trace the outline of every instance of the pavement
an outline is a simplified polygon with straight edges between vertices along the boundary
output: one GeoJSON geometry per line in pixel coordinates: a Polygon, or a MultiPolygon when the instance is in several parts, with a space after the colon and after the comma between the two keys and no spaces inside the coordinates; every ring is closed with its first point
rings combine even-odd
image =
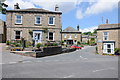
{"type": "Polygon", "coordinates": [[[118,78],[118,57],[116,56],[111,56],[95,54],[95,46],[86,46],[84,49],[75,51],[73,52],[67,53],[51,56],[40,58],[36,58],[24,56],[19,55],[10,53],[8,52],[4,52],[3,50],[2,57],[3,58],[2,65],[2,77],[5,78],[118,78]]]}

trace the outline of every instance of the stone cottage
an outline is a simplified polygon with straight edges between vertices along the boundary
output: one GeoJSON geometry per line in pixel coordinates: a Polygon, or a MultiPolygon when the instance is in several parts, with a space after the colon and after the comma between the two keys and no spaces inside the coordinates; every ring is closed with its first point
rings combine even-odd
{"type": "Polygon", "coordinates": [[[62,31],[62,42],[63,40],[65,44],[70,44],[68,45],[77,44],[78,41],[81,42],[81,33],[78,26],[77,30],[72,27],[68,27],[62,31]]]}
{"type": "Polygon", "coordinates": [[[90,43],[91,39],[95,39],[94,40],[96,44],[97,38],[96,34],[92,35],[83,35],[82,33],[82,43],[88,43],[88,40],[90,43]]]}
{"type": "Polygon", "coordinates": [[[6,42],[6,25],[4,21],[0,20],[0,43],[6,42]]]}
{"type": "Polygon", "coordinates": [[[35,42],[35,44],[40,43],[46,43],[47,41],[54,42],[60,42],[61,40],[61,33],[60,33],[62,28],[61,21],[61,16],[62,12],[58,11],[59,7],[57,6],[55,6],[55,11],[51,11],[43,9],[37,8],[20,9],[19,5],[18,3],[14,5],[14,10],[7,10],[6,12],[6,16],[7,20],[6,18],[7,34],[7,40],[21,40],[19,39],[23,38],[28,41],[30,41],[34,40],[35,42]]]}
{"type": "Polygon", "coordinates": [[[120,48],[120,24],[108,24],[108,20],[106,23],[107,24],[103,24],[99,25],[98,29],[97,30],[97,41],[98,53],[103,54],[114,54],[115,52],[114,53],[115,48],[120,48]]]}

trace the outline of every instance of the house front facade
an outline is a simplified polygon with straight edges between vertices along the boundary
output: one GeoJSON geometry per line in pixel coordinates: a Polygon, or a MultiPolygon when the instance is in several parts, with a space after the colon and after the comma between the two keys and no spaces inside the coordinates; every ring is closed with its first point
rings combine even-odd
{"type": "Polygon", "coordinates": [[[97,30],[97,41],[98,53],[103,54],[115,54],[115,48],[120,48],[120,24],[102,24],[101,26],[100,24],[97,30]]]}
{"type": "Polygon", "coordinates": [[[14,5],[15,10],[7,10],[6,15],[7,20],[6,18],[7,34],[7,40],[21,40],[19,39],[24,38],[24,40],[31,41],[35,40],[35,44],[40,43],[46,43],[47,41],[56,42],[60,42],[61,40],[61,33],[60,33],[62,28],[61,25],[61,14],[62,14],[59,10],[58,12],[58,8],[56,5],[55,10],[56,11],[50,11],[43,9],[37,8],[21,9],[20,9],[18,4],[14,5]]]}
{"type": "Polygon", "coordinates": [[[68,45],[77,44],[77,42],[81,42],[81,32],[80,32],[78,27],[78,30],[77,30],[72,27],[67,27],[66,29],[62,31],[62,41],[64,41],[64,44],[70,44],[68,45]]]}
{"type": "Polygon", "coordinates": [[[82,43],[87,43],[91,41],[93,38],[95,43],[96,43],[97,39],[97,38],[96,34],[94,35],[82,35],[82,43]]]}

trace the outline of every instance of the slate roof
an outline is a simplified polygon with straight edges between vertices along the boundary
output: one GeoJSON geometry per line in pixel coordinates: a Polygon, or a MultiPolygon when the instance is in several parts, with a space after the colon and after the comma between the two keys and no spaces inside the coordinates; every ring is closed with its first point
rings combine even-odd
{"type": "Polygon", "coordinates": [[[98,26],[98,29],[109,29],[120,28],[120,23],[116,24],[102,24],[98,26]]]}
{"type": "Polygon", "coordinates": [[[77,30],[72,27],[68,27],[61,32],[81,32],[77,30]]]}
{"type": "Polygon", "coordinates": [[[27,9],[19,9],[11,10],[7,10],[7,12],[31,12],[44,13],[53,13],[62,14],[62,12],[58,11],[51,11],[40,8],[29,8],[27,9]]]}

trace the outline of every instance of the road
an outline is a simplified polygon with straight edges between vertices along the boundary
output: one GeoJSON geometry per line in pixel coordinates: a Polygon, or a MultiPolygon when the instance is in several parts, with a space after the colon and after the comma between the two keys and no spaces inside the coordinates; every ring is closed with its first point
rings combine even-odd
{"type": "Polygon", "coordinates": [[[118,78],[118,57],[116,56],[105,56],[97,54],[95,54],[95,47],[88,46],[84,48],[85,49],[75,51],[73,52],[67,53],[51,56],[40,58],[22,57],[22,56],[10,53],[3,52],[2,55],[3,53],[2,73],[2,77],[5,78],[118,78]],[[7,56],[8,54],[9,56],[9,57],[7,56]]]}

